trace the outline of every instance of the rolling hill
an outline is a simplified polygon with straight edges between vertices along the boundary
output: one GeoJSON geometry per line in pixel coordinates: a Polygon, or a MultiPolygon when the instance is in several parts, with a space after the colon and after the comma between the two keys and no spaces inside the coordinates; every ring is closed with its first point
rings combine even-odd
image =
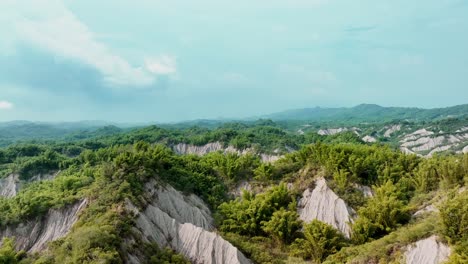
{"type": "Polygon", "coordinates": [[[318,107],[312,108],[296,109],[270,114],[262,117],[278,121],[290,120],[313,121],[324,121],[329,122],[333,121],[340,122],[380,122],[400,120],[420,121],[427,120],[435,120],[454,117],[463,117],[468,115],[468,104],[453,106],[452,107],[428,109],[403,107],[385,107],[374,104],[361,104],[357,106],[349,108],[324,108],[318,107]]]}

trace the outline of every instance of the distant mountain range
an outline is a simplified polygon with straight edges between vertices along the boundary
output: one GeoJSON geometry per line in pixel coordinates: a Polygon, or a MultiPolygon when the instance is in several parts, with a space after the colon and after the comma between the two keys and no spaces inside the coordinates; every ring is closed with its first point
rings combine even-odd
{"type": "MultiPolygon", "coordinates": [[[[425,109],[417,108],[395,107],[384,107],[373,104],[362,104],[357,106],[348,108],[323,108],[319,107],[289,110],[258,117],[245,119],[206,120],[202,119],[168,124],[158,124],[158,126],[169,128],[183,128],[197,126],[208,128],[215,128],[224,123],[231,122],[252,123],[259,119],[270,119],[274,121],[292,123],[314,122],[352,124],[365,123],[378,123],[407,120],[410,121],[433,121],[451,118],[468,118],[468,104],[461,105],[444,108],[425,109]]],[[[146,126],[152,123],[117,123],[102,121],[57,122],[35,122],[19,120],[18,121],[0,122],[0,145],[6,145],[19,140],[38,139],[44,140],[61,138],[76,139],[80,139],[98,136],[114,134],[133,128],[146,126]]]]}
{"type": "Polygon", "coordinates": [[[458,118],[463,117],[468,117],[468,104],[459,105],[450,107],[429,109],[402,107],[384,107],[374,104],[362,104],[357,106],[348,108],[325,108],[317,107],[313,108],[295,109],[266,115],[262,117],[276,121],[290,120],[311,121],[340,121],[344,122],[348,121],[370,122],[380,122],[400,120],[418,121],[431,120],[436,120],[454,117],[458,118]]]}
{"type": "Polygon", "coordinates": [[[20,121],[11,121],[9,122],[4,122],[0,123],[0,146],[4,146],[20,140],[49,140],[63,138],[67,138],[70,140],[77,140],[85,138],[115,134],[125,130],[126,128],[118,127],[109,123],[98,121],[65,122],[55,123],[20,121]]]}

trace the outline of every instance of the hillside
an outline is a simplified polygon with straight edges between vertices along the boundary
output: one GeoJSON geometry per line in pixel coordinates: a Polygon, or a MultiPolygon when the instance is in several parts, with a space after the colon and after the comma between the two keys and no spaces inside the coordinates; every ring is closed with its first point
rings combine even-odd
{"type": "MultiPolygon", "coordinates": [[[[196,128],[189,129],[150,127],[74,139],[12,145],[0,150],[0,259],[4,263],[282,263],[385,263],[396,262],[416,264],[451,262],[462,263],[467,260],[466,234],[468,155],[449,151],[444,155],[424,158],[407,154],[379,143],[366,143],[353,131],[319,134],[313,129],[302,134],[283,129],[275,123],[262,121],[256,124],[226,124],[213,130],[196,128]]],[[[433,129],[437,124],[455,131],[466,122],[462,120],[452,123],[430,123],[433,129]]],[[[404,138],[404,126],[392,132],[404,138]]],[[[378,133],[394,136],[389,127],[378,133]]]]}
{"type": "Polygon", "coordinates": [[[394,121],[398,120],[403,121],[430,121],[452,117],[455,118],[466,117],[468,114],[468,104],[442,108],[427,109],[417,108],[395,107],[384,107],[373,104],[363,104],[349,108],[309,108],[290,110],[282,112],[270,114],[263,117],[278,121],[281,120],[295,120],[321,122],[346,122],[350,123],[365,122],[379,122],[394,121]]]}

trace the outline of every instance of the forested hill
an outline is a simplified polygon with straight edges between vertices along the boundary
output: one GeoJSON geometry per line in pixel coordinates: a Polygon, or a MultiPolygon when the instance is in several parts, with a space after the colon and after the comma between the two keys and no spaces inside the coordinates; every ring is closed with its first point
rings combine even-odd
{"type": "Polygon", "coordinates": [[[321,107],[299,109],[289,110],[264,116],[264,118],[268,118],[274,120],[291,120],[314,121],[319,121],[354,122],[379,122],[400,120],[419,121],[429,121],[452,117],[464,117],[468,115],[468,104],[459,105],[450,107],[442,108],[425,109],[419,108],[395,107],[384,107],[373,104],[363,104],[349,108],[319,108],[321,107]]]}
{"type": "MultiPolygon", "coordinates": [[[[120,131],[113,127],[88,133],[78,134],[71,140],[66,139],[19,143],[0,148],[0,263],[22,264],[181,263],[217,263],[240,264],[265,263],[405,263],[412,264],[441,263],[447,259],[452,264],[467,263],[468,157],[455,149],[427,157],[406,154],[385,144],[380,139],[399,139],[398,133],[416,141],[433,136],[432,131],[404,125],[398,128],[388,128],[376,142],[365,142],[360,138],[369,134],[366,130],[319,134],[316,130],[294,131],[285,130],[273,122],[264,120],[255,124],[230,123],[211,130],[197,127],[181,129],[150,126],[129,131],[120,131]],[[264,159],[265,153],[276,155],[276,159],[264,159]]],[[[447,137],[462,147],[467,133],[466,122],[462,121],[443,125],[456,131],[447,137]]]]}

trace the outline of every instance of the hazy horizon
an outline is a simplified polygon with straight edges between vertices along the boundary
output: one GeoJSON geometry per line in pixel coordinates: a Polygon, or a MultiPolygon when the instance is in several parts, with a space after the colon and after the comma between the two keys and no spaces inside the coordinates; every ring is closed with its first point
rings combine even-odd
{"type": "MultiPolygon", "coordinates": [[[[119,121],[102,119],[97,119],[57,120],[48,121],[46,120],[22,119],[0,120],[0,123],[19,122],[46,123],[50,124],[69,123],[76,123],[95,122],[99,123],[120,125],[129,126],[133,126],[159,124],[174,124],[187,122],[204,121],[253,121],[266,118],[266,119],[270,118],[267,116],[274,114],[278,114],[290,111],[319,108],[322,109],[351,108],[356,107],[362,105],[375,105],[377,104],[365,103],[360,104],[347,107],[329,107],[313,106],[309,107],[299,108],[284,109],[279,111],[246,116],[236,117],[224,117],[202,118],[187,119],[183,120],[163,121],[154,120],[140,121],[129,121],[123,120],[119,121]]],[[[427,110],[436,108],[424,108],[419,107],[407,106],[402,106],[402,108],[415,108],[427,110]]],[[[438,107],[436,109],[442,108],[446,108],[451,107],[460,106],[462,105],[452,105],[450,106],[442,107],[438,107]]],[[[377,105],[385,108],[391,108],[396,106],[387,106],[377,105]]],[[[466,105],[468,104],[461,104],[466,105]]]]}
{"type": "Polygon", "coordinates": [[[5,0],[0,3],[0,103],[0,121],[25,120],[52,122],[99,120],[122,123],[163,123],[203,119],[241,119],[294,109],[319,107],[350,107],[365,103],[399,107],[440,108],[468,103],[468,73],[466,48],[468,44],[468,2],[463,0],[431,1],[363,1],[359,3],[331,0],[216,1],[212,0],[195,1],[113,1],[5,0]]]}

